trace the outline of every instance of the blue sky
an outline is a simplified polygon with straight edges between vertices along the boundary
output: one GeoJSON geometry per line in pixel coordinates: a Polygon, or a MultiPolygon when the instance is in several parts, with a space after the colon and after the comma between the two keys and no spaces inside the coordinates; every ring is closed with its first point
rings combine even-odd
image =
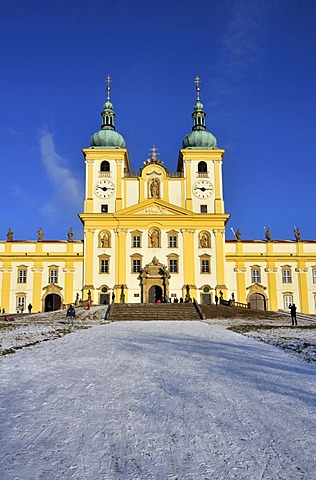
{"type": "Polygon", "coordinates": [[[159,149],[160,157],[170,170],[175,170],[183,138],[192,128],[191,115],[195,98],[194,77],[201,77],[201,99],[205,107],[207,128],[217,137],[218,147],[226,149],[223,172],[226,211],[231,214],[226,238],[233,238],[230,228],[240,228],[243,239],[264,239],[264,227],[270,226],[273,239],[293,239],[294,226],[300,227],[302,239],[316,239],[315,207],[316,77],[316,2],[311,0],[202,0],[195,2],[184,0],[121,0],[59,1],[55,2],[4,0],[0,20],[0,112],[1,206],[0,239],[5,239],[8,227],[12,228],[15,239],[36,239],[36,230],[41,226],[47,239],[65,239],[70,226],[78,240],[83,238],[82,226],[77,214],[83,210],[85,168],[81,148],[88,147],[91,135],[100,128],[100,114],[106,95],[105,77],[110,74],[113,79],[111,97],[116,114],[116,128],[125,138],[133,170],[140,168],[154,143],[159,149]]]}

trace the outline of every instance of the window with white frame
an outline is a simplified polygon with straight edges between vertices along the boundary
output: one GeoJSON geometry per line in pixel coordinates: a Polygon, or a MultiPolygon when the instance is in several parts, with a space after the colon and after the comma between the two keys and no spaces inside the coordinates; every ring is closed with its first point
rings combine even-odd
{"type": "Polygon", "coordinates": [[[285,283],[292,283],[292,279],[291,270],[290,268],[285,267],[283,268],[282,269],[282,282],[285,283]]]}
{"type": "Polygon", "coordinates": [[[178,259],[174,258],[170,258],[169,261],[169,272],[172,273],[178,273],[178,259]]]}
{"type": "Polygon", "coordinates": [[[284,301],[284,309],[289,309],[290,307],[293,303],[293,296],[289,294],[285,294],[283,297],[284,301]]]}
{"type": "Polygon", "coordinates": [[[49,269],[49,283],[58,283],[58,269],[53,267],[49,269]]]}
{"type": "Polygon", "coordinates": [[[140,248],[141,246],[141,236],[136,234],[132,236],[132,244],[133,248],[140,248]]]}
{"type": "Polygon", "coordinates": [[[252,283],[260,283],[261,281],[261,274],[260,267],[255,266],[251,268],[251,273],[252,283]]]}
{"type": "Polygon", "coordinates": [[[139,273],[141,269],[141,259],[137,258],[134,258],[132,261],[132,272],[135,273],[139,273]]]}
{"type": "Polygon", "coordinates": [[[312,275],[313,283],[316,283],[316,267],[313,267],[312,271],[312,275]]]}
{"type": "Polygon", "coordinates": [[[19,284],[23,284],[26,283],[27,279],[27,269],[24,267],[19,267],[18,270],[18,277],[17,281],[19,284]]]}
{"type": "Polygon", "coordinates": [[[109,272],[109,259],[107,258],[100,258],[100,273],[104,273],[108,274],[109,272]]]}
{"type": "Polygon", "coordinates": [[[177,248],[178,246],[178,232],[174,230],[167,232],[168,236],[168,247],[171,248],[177,248]]]}
{"type": "Polygon", "coordinates": [[[210,264],[209,259],[205,258],[202,258],[201,261],[201,273],[209,273],[210,271],[210,264]]]}

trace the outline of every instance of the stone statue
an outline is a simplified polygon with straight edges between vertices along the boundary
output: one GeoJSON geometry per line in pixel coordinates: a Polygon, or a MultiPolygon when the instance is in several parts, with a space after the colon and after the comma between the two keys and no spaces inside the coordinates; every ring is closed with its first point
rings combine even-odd
{"type": "Polygon", "coordinates": [[[156,248],[159,247],[159,232],[155,229],[153,230],[152,231],[150,237],[150,245],[152,248],[156,248]]]}
{"type": "Polygon", "coordinates": [[[100,240],[101,246],[101,247],[106,248],[108,248],[110,243],[110,237],[108,232],[105,232],[101,238],[100,240]]]}
{"type": "Polygon", "coordinates": [[[202,234],[200,238],[200,247],[203,248],[207,248],[208,246],[208,238],[206,234],[202,234]]]}
{"type": "Polygon", "coordinates": [[[269,227],[268,227],[265,232],[265,235],[266,241],[270,242],[271,240],[271,232],[269,227]]]}
{"type": "Polygon", "coordinates": [[[38,235],[37,241],[42,241],[44,237],[44,233],[42,229],[40,227],[37,231],[37,235],[38,235]]]}
{"type": "Polygon", "coordinates": [[[301,239],[300,233],[300,229],[299,228],[295,228],[294,231],[295,238],[298,243],[301,239]]]}
{"type": "Polygon", "coordinates": [[[71,227],[67,234],[68,241],[71,242],[73,241],[73,232],[71,227]]]}
{"type": "Polygon", "coordinates": [[[7,234],[7,240],[8,242],[12,242],[13,240],[13,230],[12,232],[11,228],[9,228],[7,234]]]}
{"type": "Polygon", "coordinates": [[[236,242],[237,241],[241,241],[241,233],[239,227],[235,233],[236,242]]]}
{"type": "Polygon", "coordinates": [[[150,192],[151,198],[159,198],[159,191],[160,189],[159,180],[155,178],[150,183],[150,192]]]}

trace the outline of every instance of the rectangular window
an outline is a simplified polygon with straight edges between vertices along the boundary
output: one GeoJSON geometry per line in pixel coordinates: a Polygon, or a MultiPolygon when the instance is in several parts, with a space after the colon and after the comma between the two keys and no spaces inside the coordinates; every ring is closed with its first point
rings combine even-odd
{"type": "Polygon", "coordinates": [[[109,260],[107,259],[101,259],[100,264],[100,273],[109,273],[109,260]]]}
{"type": "Polygon", "coordinates": [[[200,213],[207,213],[207,205],[200,205],[200,213]]]}
{"type": "Polygon", "coordinates": [[[49,273],[49,283],[58,283],[58,270],[53,269],[55,270],[50,270],[49,273]]]}
{"type": "Polygon", "coordinates": [[[141,260],[139,259],[133,259],[132,268],[133,273],[139,273],[141,269],[141,260]]]}
{"type": "Polygon", "coordinates": [[[178,260],[176,259],[170,259],[169,262],[169,269],[170,273],[178,273],[178,260]]]}
{"type": "Polygon", "coordinates": [[[101,213],[108,213],[108,206],[107,204],[103,204],[102,206],[101,204],[101,213]]]}
{"type": "Polygon", "coordinates": [[[283,270],[282,271],[282,282],[285,283],[290,283],[292,282],[291,277],[291,270],[285,269],[283,270]]]}
{"type": "Polygon", "coordinates": [[[209,265],[209,260],[205,259],[202,259],[201,264],[201,273],[209,273],[210,270],[209,265]]]}
{"type": "Polygon", "coordinates": [[[136,248],[140,248],[141,246],[141,237],[139,236],[135,236],[137,235],[133,236],[133,247],[136,248]]]}
{"type": "Polygon", "coordinates": [[[252,269],[252,283],[260,283],[261,281],[261,277],[260,272],[261,274],[260,270],[256,269],[252,269]]]}
{"type": "Polygon", "coordinates": [[[316,283],[316,270],[315,268],[312,272],[313,282],[314,283],[316,283]]]}
{"type": "Polygon", "coordinates": [[[172,248],[176,248],[177,246],[177,236],[171,236],[173,235],[169,236],[169,247],[172,248]]]}
{"type": "Polygon", "coordinates": [[[18,273],[18,283],[26,283],[26,277],[27,273],[26,269],[22,269],[24,270],[19,270],[18,273]]]}
{"type": "Polygon", "coordinates": [[[293,297],[289,295],[285,295],[287,296],[284,296],[284,308],[287,309],[292,305],[293,301],[293,297]]]}

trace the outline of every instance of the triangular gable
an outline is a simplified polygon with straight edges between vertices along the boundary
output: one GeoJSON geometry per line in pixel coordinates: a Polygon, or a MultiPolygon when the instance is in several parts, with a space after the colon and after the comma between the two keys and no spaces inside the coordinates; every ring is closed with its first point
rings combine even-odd
{"type": "Polygon", "coordinates": [[[159,199],[149,199],[116,212],[115,213],[116,216],[147,215],[168,215],[185,216],[192,215],[192,212],[159,199]]]}

